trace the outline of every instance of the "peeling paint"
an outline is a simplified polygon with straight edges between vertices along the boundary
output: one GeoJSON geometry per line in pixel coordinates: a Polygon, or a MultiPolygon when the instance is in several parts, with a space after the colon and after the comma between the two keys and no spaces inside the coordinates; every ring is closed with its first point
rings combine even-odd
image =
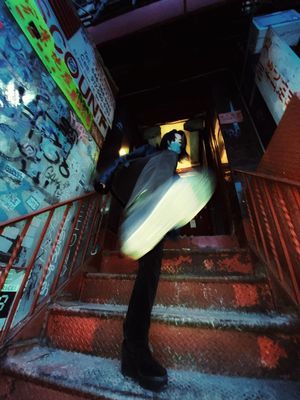
{"type": "Polygon", "coordinates": [[[251,273],[252,271],[252,264],[248,261],[250,260],[242,260],[240,259],[241,255],[239,254],[235,254],[237,255],[232,255],[231,257],[227,257],[223,259],[219,259],[218,262],[218,266],[223,270],[225,270],[229,272],[236,272],[251,273]]]}
{"type": "Polygon", "coordinates": [[[179,268],[184,264],[192,264],[192,258],[189,254],[188,256],[182,256],[176,257],[169,259],[163,259],[162,264],[162,266],[163,270],[167,270],[170,273],[176,273],[179,268]]]}
{"type": "Polygon", "coordinates": [[[205,259],[203,262],[204,268],[210,271],[211,270],[213,269],[214,265],[214,264],[213,260],[209,259],[205,259]]]}
{"type": "Polygon", "coordinates": [[[248,307],[257,305],[259,302],[259,298],[256,286],[252,285],[241,284],[237,283],[238,284],[233,284],[233,288],[235,297],[235,303],[236,307],[248,307]]]}
{"type": "Polygon", "coordinates": [[[275,369],[278,365],[282,358],[287,358],[288,356],[286,350],[280,346],[278,342],[276,342],[271,339],[267,337],[263,336],[258,338],[258,343],[260,351],[260,353],[261,365],[266,368],[271,369],[275,369]]]}

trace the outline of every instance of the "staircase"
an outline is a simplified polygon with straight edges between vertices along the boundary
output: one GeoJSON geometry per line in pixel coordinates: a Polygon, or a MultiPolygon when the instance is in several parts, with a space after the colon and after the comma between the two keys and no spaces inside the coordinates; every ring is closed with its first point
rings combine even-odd
{"type": "Polygon", "coordinates": [[[208,237],[183,237],[176,242],[167,242],[165,247],[162,273],[153,313],[150,337],[155,356],[169,371],[169,386],[159,394],[144,390],[131,380],[123,377],[120,372],[119,357],[122,338],[122,324],[138,264],[121,256],[117,250],[105,250],[100,261],[95,258],[85,275],[79,299],[59,300],[49,308],[44,335],[39,345],[12,352],[2,365],[3,381],[0,387],[0,399],[11,400],[52,399],[56,400],[109,399],[160,399],[217,400],[222,399],[245,400],[300,400],[299,330],[299,317],[294,312],[280,313],[276,310],[271,289],[263,267],[255,260],[247,249],[240,248],[235,238],[227,236],[208,237]]]}

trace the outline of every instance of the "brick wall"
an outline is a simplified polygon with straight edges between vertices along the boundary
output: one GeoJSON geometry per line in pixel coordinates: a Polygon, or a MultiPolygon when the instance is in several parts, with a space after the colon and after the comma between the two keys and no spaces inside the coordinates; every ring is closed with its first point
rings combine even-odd
{"type": "Polygon", "coordinates": [[[300,181],[300,100],[298,97],[294,96],[290,102],[275,132],[259,165],[257,171],[263,173],[270,174],[279,177],[300,181]]]}

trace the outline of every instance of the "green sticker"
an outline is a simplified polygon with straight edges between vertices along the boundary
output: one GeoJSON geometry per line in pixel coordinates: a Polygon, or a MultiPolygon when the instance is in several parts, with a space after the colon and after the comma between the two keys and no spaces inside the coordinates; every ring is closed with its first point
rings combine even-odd
{"type": "Polygon", "coordinates": [[[7,6],[24,33],[46,68],[58,86],[62,91],[86,129],[90,131],[93,120],[92,115],[75,82],[66,64],[58,54],[55,41],[39,9],[34,0],[4,0],[7,6]]]}

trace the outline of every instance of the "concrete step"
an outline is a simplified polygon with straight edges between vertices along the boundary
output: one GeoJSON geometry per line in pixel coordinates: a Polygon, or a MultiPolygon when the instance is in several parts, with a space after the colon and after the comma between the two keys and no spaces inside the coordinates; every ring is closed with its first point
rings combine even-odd
{"type": "MultiPolygon", "coordinates": [[[[299,319],[294,315],[247,313],[232,311],[205,310],[180,307],[157,307],[153,308],[150,340],[155,350],[155,354],[168,368],[196,370],[200,372],[227,375],[261,377],[285,377],[296,378],[300,376],[299,355],[299,319]]],[[[120,353],[120,345],[122,341],[122,323],[127,307],[122,305],[108,305],[74,302],[57,304],[51,307],[47,328],[48,343],[52,346],[71,351],[75,351],[113,358],[118,358],[120,353]]]]}
{"type": "Polygon", "coordinates": [[[7,400],[81,400],[86,399],[137,400],[151,399],[164,400],[228,400],[298,400],[300,396],[300,383],[293,381],[248,378],[205,374],[190,370],[168,370],[169,384],[163,391],[156,393],[143,389],[131,380],[122,376],[118,360],[98,357],[46,347],[38,346],[19,354],[9,356],[2,365],[3,378],[1,382],[0,397],[7,400]]]}
{"type": "MultiPolygon", "coordinates": [[[[231,276],[214,278],[208,277],[200,278],[181,275],[172,276],[168,275],[162,275],[159,284],[158,291],[156,297],[156,304],[172,306],[171,305],[197,308],[228,309],[234,309],[255,311],[272,310],[274,306],[269,286],[264,280],[246,276],[237,278],[231,276]]],[[[126,275],[113,274],[88,273],[85,278],[82,288],[80,300],[83,302],[122,304],[128,304],[131,292],[133,287],[135,276],[131,274],[126,275]]]]}
{"type": "MultiPolygon", "coordinates": [[[[196,250],[194,249],[183,248],[179,249],[165,249],[163,254],[162,267],[162,273],[170,275],[181,274],[196,276],[208,276],[235,275],[246,275],[255,273],[255,267],[251,259],[249,251],[245,249],[238,249],[234,248],[224,249],[205,248],[196,250]]],[[[138,267],[138,263],[124,256],[118,251],[103,251],[101,262],[94,264],[94,270],[103,273],[119,273],[123,274],[132,273],[136,273],[138,267]]]]}

